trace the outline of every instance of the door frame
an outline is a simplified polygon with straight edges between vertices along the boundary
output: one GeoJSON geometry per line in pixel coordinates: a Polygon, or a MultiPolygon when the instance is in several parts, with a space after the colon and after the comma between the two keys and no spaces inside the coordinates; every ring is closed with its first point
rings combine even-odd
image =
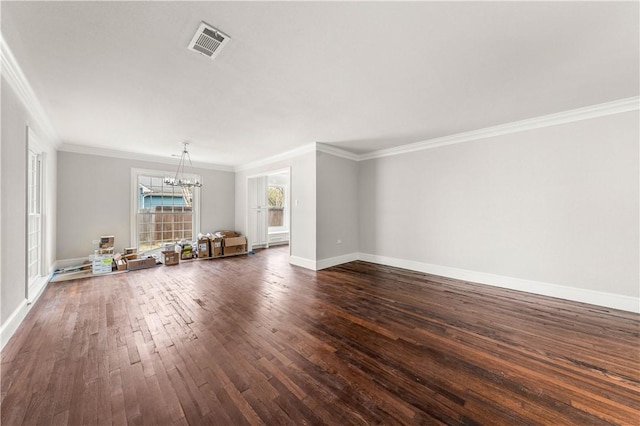
{"type": "MultiPolygon", "coordinates": [[[[287,173],[288,177],[288,190],[286,194],[286,202],[288,207],[286,211],[289,227],[289,241],[288,245],[289,249],[289,256],[291,256],[291,248],[293,236],[292,231],[292,207],[291,203],[292,191],[292,169],[290,165],[286,167],[248,175],[245,180],[245,189],[246,195],[245,199],[246,203],[245,228],[249,232],[250,209],[251,210],[250,204],[249,181],[251,179],[261,177],[266,177],[278,174],[287,173]]],[[[248,250],[252,250],[254,247],[250,247],[249,238],[247,242],[248,246],[248,250]]],[[[268,240],[265,248],[269,248],[269,244],[268,240]]]]}

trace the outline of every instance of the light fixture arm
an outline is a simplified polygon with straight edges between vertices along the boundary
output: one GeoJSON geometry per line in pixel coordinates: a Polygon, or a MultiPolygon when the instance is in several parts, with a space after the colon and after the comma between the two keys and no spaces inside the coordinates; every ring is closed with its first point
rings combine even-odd
{"type": "Polygon", "coordinates": [[[201,187],[202,185],[197,178],[194,183],[189,179],[184,178],[185,159],[189,160],[189,165],[192,169],[192,163],[188,149],[189,142],[184,141],[183,144],[183,149],[181,155],[180,161],[177,168],[175,176],[173,178],[169,177],[164,177],[164,184],[171,186],[179,186],[184,188],[188,188],[201,187]]]}

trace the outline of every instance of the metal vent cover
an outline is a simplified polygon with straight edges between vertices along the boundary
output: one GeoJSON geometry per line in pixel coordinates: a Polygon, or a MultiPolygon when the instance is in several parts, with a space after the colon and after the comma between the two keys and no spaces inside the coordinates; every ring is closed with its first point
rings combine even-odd
{"type": "Polygon", "coordinates": [[[188,48],[201,54],[213,59],[217,56],[230,40],[230,37],[213,27],[203,22],[202,22],[189,44],[188,48]]]}

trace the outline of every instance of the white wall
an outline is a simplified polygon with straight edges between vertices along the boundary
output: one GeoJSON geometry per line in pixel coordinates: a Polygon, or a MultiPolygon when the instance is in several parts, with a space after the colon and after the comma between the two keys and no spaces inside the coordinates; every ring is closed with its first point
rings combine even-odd
{"type": "Polygon", "coordinates": [[[316,258],[316,153],[314,151],[264,165],[236,172],[235,229],[244,234],[247,234],[247,177],[263,174],[287,168],[291,168],[291,197],[290,250],[293,263],[312,265],[316,258]]]}
{"type": "Polygon", "coordinates": [[[359,248],[363,253],[427,265],[440,266],[560,285],[586,291],[602,292],[637,298],[639,294],[639,128],[638,111],[629,112],[400,155],[361,162],[359,171],[360,207],[359,248]]]}
{"type": "Polygon", "coordinates": [[[16,93],[3,76],[1,92],[1,164],[0,175],[1,189],[0,196],[2,200],[0,230],[1,239],[0,292],[0,321],[2,332],[2,344],[6,343],[5,338],[12,333],[6,328],[12,328],[13,324],[8,324],[8,320],[15,322],[16,327],[26,313],[26,292],[27,274],[26,270],[27,194],[27,125],[37,134],[46,158],[44,188],[46,195],[44,209],[44,244],[43,251],[44,267],[43,276],[50,273],[55,257],[56,236],[55,232],[56,214],[56,160],[55,141],[47,139],[45,131],[41,129],[40,124],[30,113],[16,93]]]}
{"type": "Polygon", "coordinates": [[[358,162],[322,152],[317,152],[317,221],[316,225],[317,243],[317,261],[358,253],[358,215],[359,211],[358,200],[358,162]],[[336,242],[341,239],[340,245],[336,242]]]}
{"type": "MultiPolygon", "coordinates": [[[[58,237],[57,252],[59,260],[86,257],[93,252],[92,241],[102,235],[115,235],[115,248],[120,250],[131,245],[130,215],[131,211],[131,170],[135,168],[166,171],[171,174],[175,172],[175,166],[152,162],[66,152],[59,152],[58,157],[58,237]]],[[[201,191],[201,232],[210,232],[233,227],[234,219],[234,173],[193,167],[193,173],[200,174],[203,184],[201,191]]]]}
{"type": "Polygon", "coordinates": [[[349,260],[344,256],[351,256],[354,260],[358,251],[358,167],[357,162],[314,150],[311,152],[238,172],[236,176],[236,230],[247,233],[247,177],[261,175],[291,167],[291,231],[290,238],[291,262],[312,269],[319,269],[349,260]],[[336,244],[337,240],[341,240],[342,244],[336,244]]]}
{"type": "MultiPolygon", "coordinates": [[[[3,309],[2,304],[3,296],[5,291],[2,285],[3,281],[3,262],[2,247],[3,245],[1,236],[3,235],[3,219],[4,215],[2,214],[4,205],[5,205],[2,201],[5,195],[2,185],[3,180],[4,182],[2,170],[4,169],[2,166],[2,147],[5,143],[0,143],[0,329],[1,331],[6,320],[2,316],[3,309]]],[[[4,79],[0,79],[0,99],[2,99],[2,90],[1,86],[4,85],[4,79]]],[[[1,341],[0,337],[0,349],[4,346],[1,341]]],[[[4,141],[4,136],[0,134],[0,138],[4,141]]],[[[5,117],[0,117],[0,124],[4,118],[5,117]]],[[[2,109],[2,105],[0,105],[0,112],[2,109]]]]}

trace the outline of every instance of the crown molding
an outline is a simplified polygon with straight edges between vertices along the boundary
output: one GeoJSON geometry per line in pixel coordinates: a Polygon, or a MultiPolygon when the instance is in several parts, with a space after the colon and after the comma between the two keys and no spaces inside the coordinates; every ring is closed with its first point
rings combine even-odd
{"type": "Polygon", "coordinates": [[[351,152],[322,143],[316,142],[291,150],[261,160],[234,167],[236,172],[244,171],[254,169],[292,158],[312,152],[322,152],[355,161],[359,161],[359,155],[351,152]]]}
{"type": "MultiPolygon", "coordinates": [[[[64,143],[58,147],[58,151],[65,152],[89,155],[101,156],[114,158],[131,160],[151,162],[176,166],[178,163],[178,159],[171,157],[164,157],[138,153],[128,152],[123,151],[72,144],[64,143]]],[[[232,166],[219,165],[201,162],[192,162],[192,166],[195,168],[231,172],[235,172],[232,166]]]]}
{"type": "Polygon", "coordinates": [[[354,161],[359,161],[361,156],[361,155],[323,143],[318,142],[316,145],[316,150],[320,152],[326,153],[331,155],[347,159],[354,161]]]}
{"type": "Polygon", "coordinates": [[[11,50],[1,33],[0,36],[0,58],[2,75],[15,92],[19,99],[35,122],[30,125],[41,130],[40,139],[56,148],[60,145],[60,139],[56,131],[34,92],[11,50]]]}
{"type": "MultiPolygon", "coordinates": [[[[636,96],[614,101],[543,116],[418,142],[362,154],[356,154],[325,143],[312,143],[260,160],[233,167],[206,163],[193,163],[194,167],[214,170],[236,172],[257,168],[285,160],[311,152],[321,152],[355,161],[361,161],[409,153],[449,145],[477,140],[568,123],[637,110],[640,110],[640,97],[636,96]]],[[[35,122],[35,127],[42,130],[41,139],[61,151],[126,159],[147,161],[165,164],[175,164],[172,158],[163,157],[70,144],[62,144],[57,133],[2,35],[0,33],[0,55],[2,70],[2,75],[13,89],[35,122]]]]}
{"type": "Polygon", "coordinates": [[[310,143],[302,146],[273,156],[268,157],[264,159],[252,162],[237,166],[234,169],[235,172],[245,171],[265,166],[281,161],[296,157],[305,154],[312,152],[316,152],[317,148],[315,143],[310,143]]]}
{"type": "Polygon", "coordinates": [[[362,161],[414,152],[454,144],[467,142],[563,124],[631,111],[640,110],[640,96],[635,96],[614,101],[523,120],[462,133],[456,134],[362,154],[353,153],[326,143],[317,142],[254,162],[234,167],[236,172],[248,170],[264,166],[314,151],[325,153],[355,161],[362,161]]]}
{"type": "Polygon", "coordinates": [[[640,109],[640,97],[636,96],[609,102],[562,112],[481,129],[442,137],[386,149],[375,151],[357,156],[359,161],[372,159],[409,153],[442,146],[473,141],[497,136],[542,128],[605,116],[632,111],[640,109]]]}

